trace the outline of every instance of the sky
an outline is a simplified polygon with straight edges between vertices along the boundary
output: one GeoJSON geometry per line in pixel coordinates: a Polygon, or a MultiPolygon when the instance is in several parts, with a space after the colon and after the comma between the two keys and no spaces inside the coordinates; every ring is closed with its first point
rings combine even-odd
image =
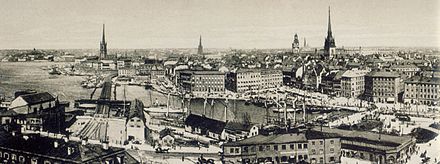
{"type": "Polygon", "coordinates": [[[327,31],[328,7],[331,6],[332,28],[337,47],[358,47],[385,46],[408,47],[440,47],[440,1],[436,0],[318,0],[0,0],[0,49],[63,49],[98,48],[102,33],[102,24],[106,23],[106,39],[110,48],[197,48],[199,35],[202,35],[204,48],[290,48],[293,38],[293,34],[297,33],[301,42],[306,38],[308,44],[313,47],[322,47],[327,31]]]}

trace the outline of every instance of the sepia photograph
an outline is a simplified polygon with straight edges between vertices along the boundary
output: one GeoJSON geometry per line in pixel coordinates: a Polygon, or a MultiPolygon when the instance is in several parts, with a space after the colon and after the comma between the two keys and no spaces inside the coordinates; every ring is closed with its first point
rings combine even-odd
{"type": "Polygon", "coordinates": [[[267,164],[440,164],[440,0],[174,0],[0,0],[0,164],[267,164]]]}

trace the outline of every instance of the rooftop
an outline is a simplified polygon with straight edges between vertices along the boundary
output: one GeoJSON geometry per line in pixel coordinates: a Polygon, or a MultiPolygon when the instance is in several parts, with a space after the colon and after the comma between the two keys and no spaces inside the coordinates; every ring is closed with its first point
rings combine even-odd
{"type": "Polygon", "coordinates": [[[226,123],[225,122],[209,118],[205,116],[201,116],[193,114],[190,114],[185,120],[185,125],[187,125],[195,127],[201,127],[202,129],[206,129],[212,132],[219,134],[223,131],[226,125],[226,123]]]}
{"type": "Polygon", "coordinates": [[[20,97],[29,104],[36,104],[50,101],[54,101],[55,99],[50,93],[46,92],[40,92],[42,93],[37,93],[22,95],[18,97],[20,97]]]}
{"type": "Polygon", "coordinates": [[[406,81],[405,82],[405,83],[418,84],[436,84],[436,85],[440,84],[440,77],[431,77],[419,76],[415,76],[411,78],[406,81]]]}
{"type": "Polygon", "coordinates": [[[366,76],[373,77],[393,77],[398,78],[399,76],[399,74],[394,72],[390,72],[380,71],[381,72],[374,71],[376,72],[371,72],[366,75],[366,76]]]}
{"type": "Polygon", "coordinates": [[[369,72],[365,70],[348,70],[344,72],[342,76],[343,77],[347,77],[351,78],[352,77],[357,77],[364,76],[369,72]]]}
{"type": "MultiPolygon", "coordinates": [[[[345,130],[334,128],[322,127],[323,132],[333,133],[338,134],[340,135],[342,139],[354,140],[371,143],[371,144],[395,147],[408,142],[412,140],[412,137],[408,135],[398,136],[394,136],[385,134],[381,134],[373,132],[367,131],[345,130]]],[[[315,127],[314,130],[320,130],[321,127],[315,127]]]]}
{"type": "Polygon", "coordinates": [[[68,163],[81,163],[94,160],[104,156],[116,153],[124,153],[125,150],[121,148],[110,147],[106,150],[100,145],[93,144],[89,144],[83,145],[79,142],[71,141],[65,142],[64,140],[38,136],[39,135],[32,135],[25,137],[18,134],[15,136],[3,130],[0,130],[0,148],[6,148],[18,151],[22,151],[27,152],[33,154],[37,156],[44,156],[50,158],[56,158],[59,160],[65,161],[68,163]],[[58,142],[58,147],[54,148],[54,141],[58,142]],[[69,154],[68,147],[72,148],[73,152],[69,154]]]}

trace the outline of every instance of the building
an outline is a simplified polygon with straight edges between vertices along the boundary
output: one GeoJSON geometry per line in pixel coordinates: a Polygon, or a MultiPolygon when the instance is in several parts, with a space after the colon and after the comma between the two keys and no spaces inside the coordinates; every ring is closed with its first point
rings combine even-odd
{"type": "Polygon", "coordinates": [[[99,69],[100,68],[102,70],[115,70],[117,69],[115,61],[111,60],[105,60],[101,59],[99,63],[100,65],[99,69]]]}
{"type": "Polygon", "coordinates": [[[38,136],[40,135],[25,135],[16,133],[12,134],[8,133],[3,130],[0,130],[0,163],[26,163],[37,164],[42,163],[46,164],[79,163],[83,164],[84,163],[88,164],[97,163],[112,163],[117,164],[137,162],[129,154],[128,156],[123,148],[109,147],[107,143],[102,145],[96,144],[90,144],[85,141],[83,142],[70,141],[67,139],[57,139],[38,136]]]}
{"type": "Polygon", "coordinates": [[[415,75],[415,74],[421,70],[420,68],[413,64],[400,64],[396,65],[391,65],[389,69],[392,71],[397,72],[403,75],[404,75],[405,78],[410,78],[415,75]]]}
{"type": "Polygon", "coordinates": [[[203,55],[203,49],[202,42],[202,38],[200,35],[198,49],[197,54],[199,55],[203,55]]]}
{"type": "Polygon", "coordinates": [[[221,121],[209,118],[205,116],[201,116],[193,114],[190,114],[185,120],[185,131],[188,132],[206,136],[215,139],[220,140],[224,140],[225,138],[225,130],[226,122],[221,121]]]}
{"type": "Polygon", "coordinates": [[[186,92],[195,94],[214,93],[224,93],[225,91],[225,73],[224,73],[217,71],[190,71],[186,70],[188,71],[179,71],[179,77],[178,82],[181,89],[186,92]]]}
{"type": "Polygon", "coordinates": [[[398,74],[397,73],[389,72],[379,72],[376,71],[368,73],[365,77],[365,97],[368,101],[386,103],[384,102],[392,103],[397,102],[398,98],[398,95],[400,91],[400,79],[398,74]]]}
{"type": "Polygon", "coordinates": [[[100,54],[99,58],[100,60],[102,59],[106,59],[107,57],[107,44],[105,40],[105,24],[103,24],[103,28],[102,41],[100,43],[100,54]]]}
{"type": "Polygon", "coordinates": [[[254,91],[258,91],[264,89],[269,89],[276,88],[282,86],[283,82],[283,74],[281,70],[271,70],[261,69],[257,70],[247,69],[240,69],[235,72],[231,72],[226,75],[226,88],[232,92],[241,93],[249,92],[254,91]]]}
{"type": "Polygon", "coordinates": [[[118,69],[118,76],[131,77],[135,76],[136,74],[136,69],[132,68],[122,68],[118,69]]]}
{"type": "Polygon", "coordinates": [[[363,94],[365,89],[364,90],[365,82],[365,76],[368,72],[369,71],[361,70],[347,70],[342,74],[341,81],[341,96],[349,98],[357,98],[363,94]]]}
{"type": "Polygon", "coordinates": [[[65,125],[64,127],[65,117],[65,106],[59,103],[58,99],[54,98],[50,93],[46,92],[39,93],[34,93],[18,95],[11,103],[7,110],[0,113],[1,124],[11,127],[17,125],[16,128],[21,128],[12,130],[24,131],[28,130],[37,131],[43,131],[59,133],[65,131],[65,125]]]}
{"type": "Polygon", "coordinates": [[[404,103],[415,104],[435,105],[439,105],[438,104],[440,97],[438,96],[440,92],[440,78],[436,77],[414,76],[404,82],[404,98],[403,96],[404,103]]]}
{"type": "Polygon", "coordinates": [[[127,141],[137,141],[143,144],[146,140],[146,138],[148,130],[146,126],[147,119],[146,118],[144,114],[144,105],[141,100],[135,99],[131,104],[129,109],[127,113],[126,129],[127,133],[127,141]]]}
{"type": "Polygon", "coordinates": [[[346,71],[341,71],[335,70],[326,73],[322,75],[320,88],[321,88],[323,93],[333,96],[340,96],[341,92],[341,78],[344,72],[346,71]]]}
{"type": "Polygon", "coordinates": [[[292,52],[295,53],[299,53],[300,48],[299,47],[299,41],[297,33],[296,35],[295,33],[294,38],[292,45],[292,52]]]}
{"type": "Polygon", "coordinates": [[[331,24],[330,7],[329,8],[328,26],[327,36],[325,40],[324,47],[324,54],[325,58],[333,58],[336,53],[336,47],[335,40],[332,35],[331,24]]]}
{"type": "Polygon", "coordinates": [[[367,131],[346,130],[324,127],[316,127],[315,130],[321,130],[328,133],[335,133],[341,136],[341,155],[348,158],[355,158],[380,163],[406,163],[405,161],[415,150],[416,139],[409,135],[396,136],[383,134],[367,131]]]}
{"type": "Polygon", "coordinates": [[[310,130],[300,132],[283,134],[263,135],[259,135],[239,141],[225,143],[223,146],[224,159],[228,162],[237,163],[260,163],[264,162],[279,163],[340,163],[341,144],[339,135],[310,130]]]}
{"type": "Polygon", "coordinates": [[[256,124],[245,124],[238,122],[234,122],[232,121],[227,123],[225,127],[225,136],[226,136],[225,140],[230,141],[235,141],[244,139],[258,135],[259,135],[259,131],[260,127],[256,124]]]}

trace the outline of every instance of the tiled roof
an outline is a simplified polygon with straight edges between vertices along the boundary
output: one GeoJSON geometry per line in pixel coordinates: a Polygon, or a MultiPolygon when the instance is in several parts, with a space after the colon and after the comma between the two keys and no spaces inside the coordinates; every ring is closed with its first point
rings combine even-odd
{"type": "Polygon", "coordinates": [[[41,92],[43,93],[38,93],[22,95],[19,97],[21,97],[29,104],[35,104],[42,103],[50,101],[54,101],[55,99],[52,95],[47,92],[41,92]]]}

